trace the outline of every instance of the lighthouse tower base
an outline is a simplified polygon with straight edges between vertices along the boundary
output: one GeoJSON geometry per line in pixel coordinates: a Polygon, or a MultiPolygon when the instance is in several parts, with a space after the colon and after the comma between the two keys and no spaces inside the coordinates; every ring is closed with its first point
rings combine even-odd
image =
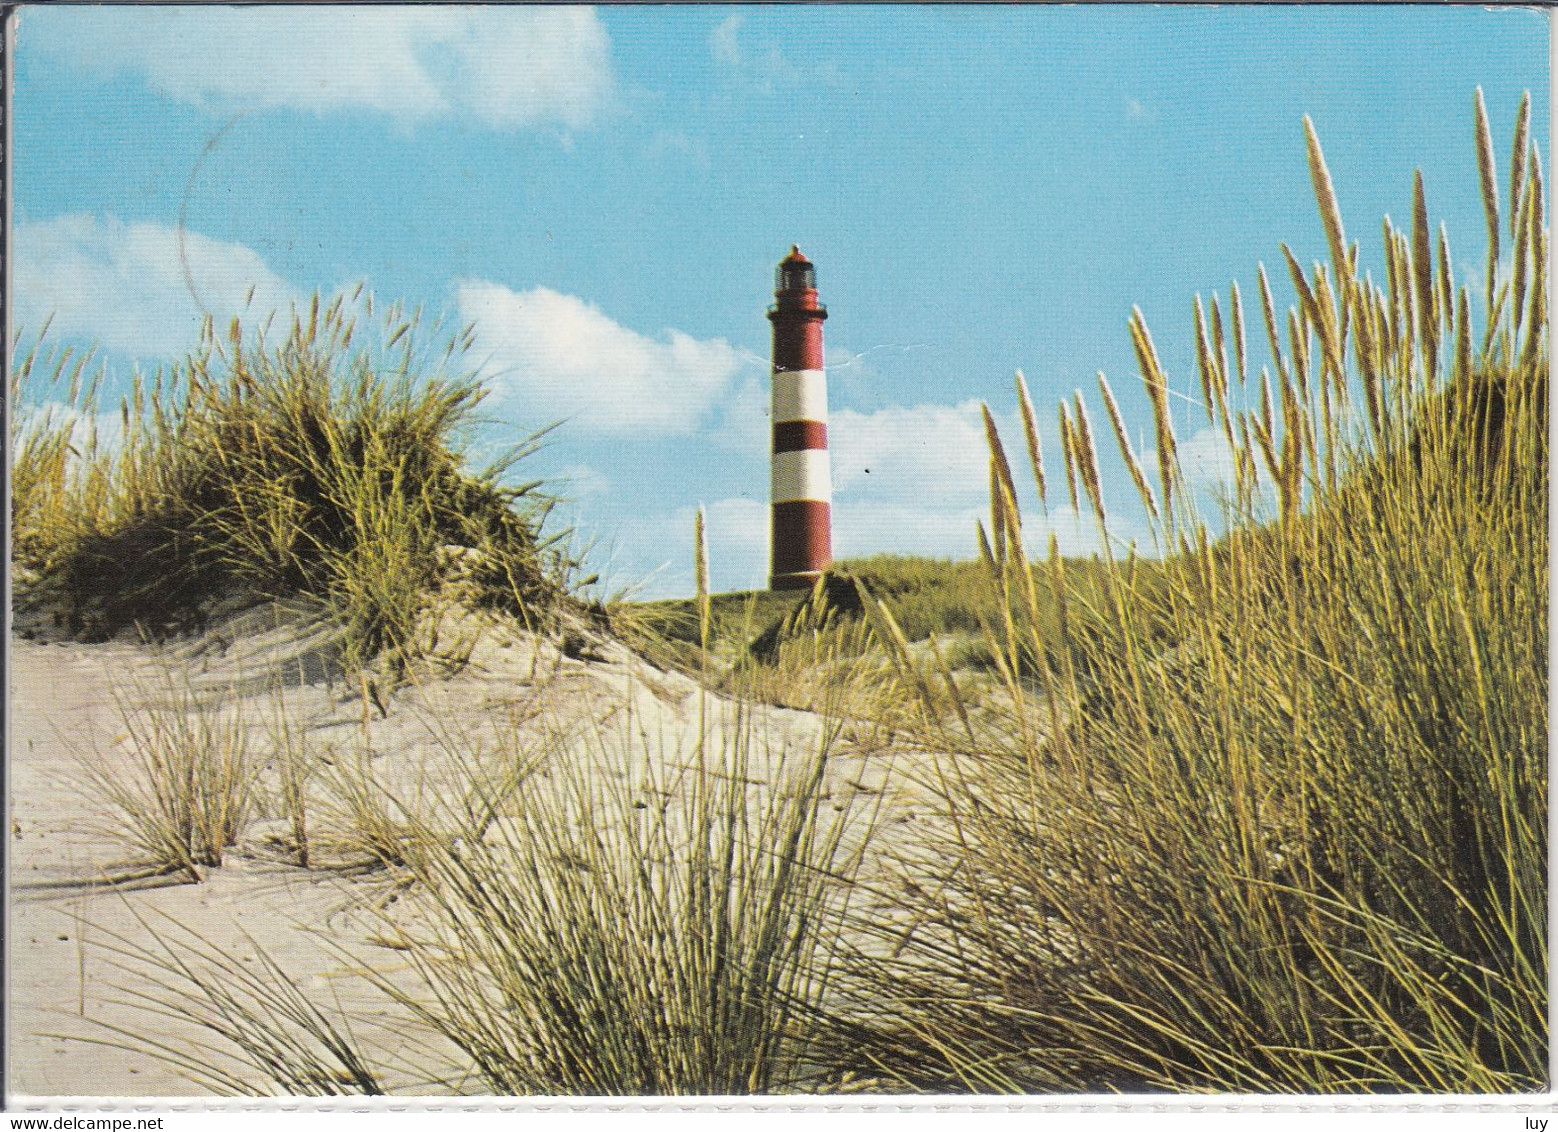
{"type": "Polygon", "coordinates": [[[770,588],[776,590],[811,588],[822,574],[826,564],[831,563],[831,503],[815,500],[800,499],[787,502],[775,503],[772,508],[771,534],[773,551],[772,571],[769,582],[770,588]]]}

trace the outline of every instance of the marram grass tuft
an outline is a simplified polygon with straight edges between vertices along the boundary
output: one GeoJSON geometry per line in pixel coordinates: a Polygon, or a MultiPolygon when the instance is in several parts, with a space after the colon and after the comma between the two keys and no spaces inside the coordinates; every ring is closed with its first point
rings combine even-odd
{"type": "Polygon", "coordinates": [[[136,380],[114,416],[98,413],[102,374],[83,382],[84,357],[25,355],[10,377],[15,416],[12,517],[15,561],[29,594],[53,599],[68,629],[92,638],[134,627],[153,637],[201,626],[211,610],[232,599],[315,603],[338,620],[357,661],[382,657],[399,666],[419,652],[421,625],[441,586],[457,581],[468,596],[536,623],[544,622],[565,595],[573,563],[541,530],[549,506],[536,484],[508,487],[504,474],[536,446],[532,437],[480,472],[467,469],[461,450],[484,390],[459,368],[470,335],[457,331],[441,354],[426,351],[415,318],[390,307],[366,333],[357,320],[374,318],[371,297],[343,296],[323,304],[318,297],[276,337],[270,324],[244,328],[236,318],[222,336],[208,320],[200,345],[169,373],[136,380]]]}

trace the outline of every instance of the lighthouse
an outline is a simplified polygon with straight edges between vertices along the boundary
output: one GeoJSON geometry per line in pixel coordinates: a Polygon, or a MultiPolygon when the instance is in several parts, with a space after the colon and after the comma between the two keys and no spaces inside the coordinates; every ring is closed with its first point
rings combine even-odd
{"type": "Polygon", "coordinates": [[[810,588],[831,562],[831,479],[827,440],[827,404],[822,325],[828,314],[817,298],[815,267],[795,246],[777,267],[775,304],[767,313],[772,325],[771,589],[810,588]]]}

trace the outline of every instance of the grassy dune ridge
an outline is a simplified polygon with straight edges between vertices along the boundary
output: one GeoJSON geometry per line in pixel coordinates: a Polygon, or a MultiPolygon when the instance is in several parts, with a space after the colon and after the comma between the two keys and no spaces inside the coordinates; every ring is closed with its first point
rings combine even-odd
{"type": "Polygon", "coordinates": [[[246,328],[235,318],[223,337],[209,320],[201,343],[184,362],[147,380],[138,375],[115,413],[100,411],[101,369],[90,371],[91,357],[46,350],[46,326],[12,372],[11,391],[20,427],[13,460],[13,557],[32,594],[52,599],[73,631],[100,639],[131,626],[150,636],[199,627],[213,608],[230,599],[313,603],[339,622],[357,663],[381,658],[398,667],[425,650],[439,587],[457,581],[467,602],[545,621],[565,597],[575,565],[542,528],[549,504],[536,483],[510,487],[504,476],[536,446],[527,438],[484,469],[470,469],[461,448],[485,392],[462,367],[470,333],[456,330],[440,352],[428,352],[418,318],[394,307],[379,310],[361,291],[295,312],[278,336],[270,322],[246,328]]]}
{"type": "MultiPolygon", "coordinates": [[[[1264,267],[1225,295],[1195,298],[1196,386],[1166,375],[1139,311],[1128,326],[1154,414],[1155,467],[1139,462],[1107,379],[1059,407],[1061,452],[1040,452],[1035,408],[1019,374],[1023,438],[1001,437],[987,415],[993,499],[968,563],[879,556],[840,564],[816,594],[710,595],[701,520],[694,599],[613,607],[608,620],[639,655],[625,691],[620,725],[548,726],[545,695],[483,739],[465,719],[432,717],[454,783],[409,794],[375,771],[365,688],[360,759],[322,767],[282,725],[272,752],[244,753],[291,825],[294,867],[327,868],[307,852],[330,799],[405,899],[380,927],[404,961],[397,975],[350,949],[358,974],[416,1022],[432,1089],[513,1092],[976,1091],[1523,1092],[1547,1087],[1548,246],[1542,173],[1522,103],[1504,213],[1481,93],[1474,114],[1491,247],[1483,295],[1462,288],[1418,177],[1409,230],[1383,225],[1384,283],[1359,270],[1318,140],[1305,121],[1310,170],[1330,257],[1306,267],[1279,245],[1298,303],[1278,312],[1264,267]],[[1228,446],[1235,482],[1213,523],[1180,469],[1170,390],[1194,396],[1228,446]],[[1096,518],[1106,551],[1091,560],[1028,556],[1023,519],[1063,490],[1096,518]],[[645,726],[635,707],[694,677],[681,747],[645,726]],[[1110,539],[1110,513],[1124,489],[1150,517],[1150,556],[1110,539]],[[1097,446],[1118,443],[1130,483],[1101,482],[1097,446]],[[1029,459],[1041,498],[1019,499],[1010,461],[1029,459]],[[803,750],[763,731],[806,720],[803,750]]],[[[543,535],[540,494],[464,468],[455,439],[480,389],[435,379],[464,337],[427,370],[397,312],[373,350],[358,352],[346,303],[297,316],[282,341],[210,334],[177,380],[125,406],[120,444],[78,439],[96,396],[71,359],[23,358],[12,393],[43,376],[69,386],[66,411],[30,419],[14,450],[13,545],[25,588],[99,635],[153,612],[167,628],[182,615],[150,587],[163,573],[208,595],[238,584],[273,601],[306,598],[343,626],[358,667],[386,658],[415,685],[418,659],[438,655],[439,612],[476,604],[522,630],[568,615],[571,561],[543,535]],[[137,565],[122,608],[103,598],[92,573],[132,547],[137,565]]],[[[196,1020],[236,1068],[204,1076],[212,1088],[352,1093],[390,1088],[384,1067],[352,1037],[349,1012],[301,996],[280,969],[242,970],[231,957],[170,936],[163,953],[121,948],[122,962],[158,980],[160,1007],[196,1020]]],[[[227,759],[197,785],[179,745],[237,749],[219,725],[175,727],[138,715],[148,790],[99,776],[112,804],[154,810],[141,840],[193,873],[220,860],[226,825],[265,805],[227,759]]]]}

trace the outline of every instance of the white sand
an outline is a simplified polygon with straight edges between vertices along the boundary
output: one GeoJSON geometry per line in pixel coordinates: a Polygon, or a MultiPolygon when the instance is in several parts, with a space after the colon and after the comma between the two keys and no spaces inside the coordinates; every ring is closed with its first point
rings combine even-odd
{"type": "MultiPolygon", "coordinates": [[[[571,730],[573,745],[604,749],[603,736],[637,734],[640,746],[671,762],[685,759],[699,717],[696,685],[685,677],[655,670],[615,643],[600,641],[575,660],[531,637],[486,634],[465,671],[396,692],[386,716],[364,705],[360,691],[327,676],[330,640],[320,629],[264,611],[253,611],[215,626],[204,637],[157,649],[127,643],[85,644],[13,638],[11,673],[11,901],[8,939],[9,1081],[13,1103],[25,1108],[26,1098],[184,1096],[205,1092],[155,1057],[116,1046],[116,1029],[183,1048],[211,1038],[186,1022],[156,1015],[126,1001],[155,990],[141,972],[116,969],[107,947],[117,935],[141,950],[155,947],[142,919],[164,936],[184,930],[250,964],[258,948],[308,987],[333,995],[354,984],[324,941],[358,945],[376,922],[367,900],[383,892],[383,875],[354,878],[335,868],[297,868],[265,844],[267,832],[285,832],[285,822],[258,825],[198,885],[169,879],[132,888],[91,883],[122,868],[130,852],[108,829],[113,815],[74,773],[83,752],[123,760],[123,727],[113,688],[133,703],[156,699],[169,673],[224,710],[242,712],[256,741],[273,752],[278,685],[289,724],[317,750],[369,748],[376,776],[396,790],[439,780],[455,748],[546,728],[571,730]],[[443,742],[429,720],[456,721],[461,736],[443,742]]],[[[853,795],[879,790],[888,760],[862,736],[830,759],[826,792],[841,811],[853,795]]],[[[772,747],[814,751],[824,723],[806,712],[759,708],[756,725],[772,747]]],[[[912,830],[910,803],[895,801],[886,819],[898,830],[912,830]]],[[[386,1030],[366,1036],[392,1048],[400,1029],[393,1015],[383,1014],[386,1030]]],[[[729,706],[713,700],[712,718],[727,719],[729,706]]],[[[274,1091],[255,1075],[254,1092],[274,1091]]]]}

